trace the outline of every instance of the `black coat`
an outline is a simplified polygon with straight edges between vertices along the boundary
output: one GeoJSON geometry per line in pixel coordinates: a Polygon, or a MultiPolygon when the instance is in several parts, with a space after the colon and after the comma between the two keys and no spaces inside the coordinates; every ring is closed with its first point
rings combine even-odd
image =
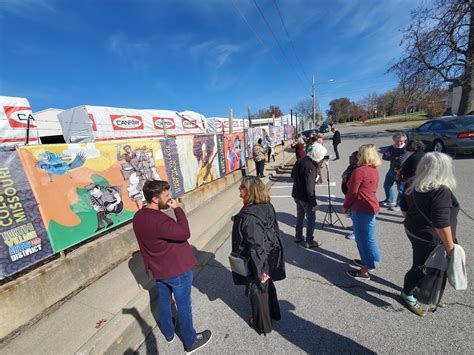
{"type": "Polygon", "coordinates": [[[401,177],[402,181],[406,181],[412,177],[415,176],[417,167],[419,162],[425,154],[425,152],[421,151],[416,151],[406,159],[404,163],[401,166],[401,177]]]}
{"type": "Polygon", "coordinates": [[[245,277],[232,272],[235,285],[242,285],[259,284],[264,272],[274,281],[286,279],[284,254],[276,214],[272,204],[268,203],[266,204],[251,204],[244,208],[234,217],[232,235],[232,252],[238,254],[244,259],[249,259],[250,276],[245,277]]]}
{"type": "Polygon", "coordinates": [[[337,145],[341,143],[341,136],[339,131],[337,130],[336,130],[333,135],[332,139],[333,141],[333,145],[337,145]]]}
{"type": "Polygon", "coordinates": [[[306,202],[313,206],[317,206],[315,191],[315,184],[317,173],[317,166],[315,162],[307,156],[302,159],[297,160],[292,170],[291,176],[293,181],[292,197],[298,200],[306,202]]]}

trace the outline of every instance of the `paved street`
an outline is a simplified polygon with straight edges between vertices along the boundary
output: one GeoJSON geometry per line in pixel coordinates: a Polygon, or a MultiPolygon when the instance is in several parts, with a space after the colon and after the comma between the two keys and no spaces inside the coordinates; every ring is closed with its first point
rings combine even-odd
{"type": "MultiPolygon", "coordinates": [[[[198,331],[208,328],[214,332],[211,343],[200,352],[205,354],[240,353],[365,353],[369,352],[384,353],[469,353],[474,347],[473,315],[474,311],[473,273],[472,262],[468,266],[470,290],[456,292],[448,285],[445,297],[448,307],[419,318],[404,308],[398,300],[404,275],[411,263],[411,248],[403,229],[402,219],[399,213],[382,210],[377,221],[376,232],[383,260],[368,283],[356,281],[345,275],[352,259],[359,257],[354,241],[346,240],[347,230],[338,227],[321,230],[327,198],[318,198],[322,211],[317,213],[316,238],[324,243],[320,249],[308,251],[293,242],[296,209],[291,196],[291,180],[288,173],[280,177],[271,190],[272,201],[277,211],[287,260],[287,279],[276,284],[282,310],[282,321],[274,323],[274,331],[266,336],[259,336],[246,324],[250,314],[250,305],[244,294],[244,288],[233,285],[227,259],[230,249],[230,238],[225,242],[208,264],[195,279],[193,291],[193,306],[195,326],[198,331]]],[[[336,195],[335,204],[339,210],[342,200],[339,180],[347,164],[347,157],[361,144],[370,142],[382,147],[391,144],[391,133],[387,133],[384,126],[367,127],[341,127],[342,143],[339,147],[343,159],[330,163],[331,180],[338,182],[331,192],[336,195]]],[[[457,157],[455,164],[458,187],[456,195],[462,207],[470,214],[474,214],[474,199],[471,180],[474,173],[474,157],[457,157]]],[[[183,349],[180,340],[168,346],[157,328],[140,348],[138,353],[181,353],[183,349]]],[[[459,213],[458,237],[471,261],[474,250],[474,221],[459,213]]],[[[382,183],[389,164],[385,162],[380,169],[379,200],[384,198],[382,183]]],[[[327,195],[327,188],[317,188],[318,195],[327,195]]],[[[352,225],[347,217],[340,215],[345,226],[352,225]]],[[[332,155],[331,140],[324,143],[332,155]]]]}

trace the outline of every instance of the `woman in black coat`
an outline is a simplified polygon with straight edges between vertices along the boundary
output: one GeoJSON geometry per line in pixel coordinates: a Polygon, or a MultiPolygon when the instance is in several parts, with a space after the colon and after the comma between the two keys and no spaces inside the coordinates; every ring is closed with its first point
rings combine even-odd
{"type": "Polygon", "coordinates": [[[241,210],[233,219],[232,244],[232,253],[249,262],[249,275],[245,276],[232,272],[235,285],[246,285],[246,294],[250,299],[252,310],[252,316],[249,323],[258,333],[269,333],[272,329],[271,320],[280,320],[281,316],[274,281],[282,280],[286,277],[283,250],[276,214],[273,206],[270,202],[270,197],[262,181],[257,177],[250,176],[242,179],[239,189],[244,205],[241,210]]]}

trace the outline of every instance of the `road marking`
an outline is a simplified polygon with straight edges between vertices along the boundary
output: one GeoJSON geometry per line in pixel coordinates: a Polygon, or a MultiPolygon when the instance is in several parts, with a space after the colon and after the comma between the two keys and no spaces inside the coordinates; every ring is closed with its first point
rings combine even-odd
{"type": "MultiPolygon", "coordinates": [[[[294,186],[292,185],[285,185],[283,186],[274,186],[270,188],[273,189],[278,189],[287,188],[291,188],[294,186]]],[[[315,186],[320,188],[323,187],[328,187],[328,184],[322,184],[320,185],[315,185],[315,186]]],[[[330,182],[330,187],[334,187],[336,186],[336,182],[330,182]]]]}
{"type": "MultiPolygon", "coordinates": [[[[290,195],[272,195],[269,197],[274,198],[292,198],[292,196],[290,195]]],[[[329,195],[318,195],[315,197],[320,198],[329,198],[329,195]]],[[[331,200],[332,199],[334,199],[338,196],[334,195],[330,195],[331,200]]]]}

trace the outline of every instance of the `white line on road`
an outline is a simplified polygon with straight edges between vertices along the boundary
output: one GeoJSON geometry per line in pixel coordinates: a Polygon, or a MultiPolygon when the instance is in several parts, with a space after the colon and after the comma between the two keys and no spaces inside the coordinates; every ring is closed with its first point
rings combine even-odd
{"type": "MultiPolygon", "coordinates": [[[[269,197],[274,198],[292,198],[292,196],[290,195],[272,195],[269,197]]],[[[315,197],[319,198],[321,197],[325,198],[327,198],[330,196],[328,195],[319,195],[319,194],[315,197]]],[[[331,199],[337,198],[336,197],[336,195],[330,195],[331,199]]]]}
{"type": "MultiPolygon", "coordinates": [[[[291,188],[294,186],[292,185],[285,185],[283,186],[274,186],[270,188],[273,189],[278,189],[287,188],[291,188]]],[[[316,187],[328,187],[328,184],[322,184],[320,185],[316,185],[316,187]]],[[[337,186],[336,185],[336,182],[330,182],[330,186],[333,187],[337,186]]]]}

